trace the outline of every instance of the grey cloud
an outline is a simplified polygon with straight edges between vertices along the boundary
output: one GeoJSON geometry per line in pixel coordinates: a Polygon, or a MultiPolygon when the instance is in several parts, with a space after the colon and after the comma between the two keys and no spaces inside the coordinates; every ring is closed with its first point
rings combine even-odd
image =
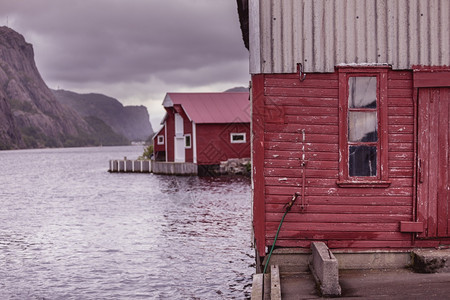
{"type": "Polygon", "coordinates": [[[126,86],[140,88],[133,91],[132,99],[140,99],[140,102],[160,99],[148,99],[148,95],[160,95],[187,87],[194,89],[211,85],[235,84],[244,85],[248,84],[248,53],[244,46],[240,32],[236,4],[234,0],[92,0],[85,1],[60,0],[0,0],[0,22],[5,23],[7,18],[10,27],[23,34],[26,40],[33,44],[38,67],[44,79],[53,88],[59,85],[66,89],[79,89],[85,91],[89,87],[95,88],[92,92],[102,92],[114,97],[126,97],[126,86]],[[115,95],[107,91],[121,93],[115,95]]]}
{"type": "Polygon", "coordinates": [[[66,1],[36,0],[42,5],[35,5],[36,11],[32,12],[30,8],[24,10],[24,18],[19,21],[20,27],[52,43],[45,46],[45,54],[39,49],[34,50],[39,54],[40,64],[49,80],[82,81],[88,79],[110,82],[122,79],[129,80],[144,80],[150,73],[167,72],[180,69],[198,69],[205,65],[216,64],[246,58],[246,50],[241,42],[235,2],[230,0],[176,1],[116,1],[106,0],[84,1],[66,1]]]}

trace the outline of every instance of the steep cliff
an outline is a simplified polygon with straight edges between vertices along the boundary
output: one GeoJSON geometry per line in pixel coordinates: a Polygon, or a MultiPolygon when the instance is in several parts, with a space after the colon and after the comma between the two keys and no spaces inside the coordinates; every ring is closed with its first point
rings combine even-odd
{"type": "Polygon", "coordinates": [[[123,106],[117,99],[100,94],[93,93],[87,94],[79,94],[74,92],[63,90],[52,90],[57,100],[70,107],[84,117],[94,117],[103,121],[113,129],[117,133],[122,135],[132,141],[143,141],[147,140],[149,136],[153,134],[153,130],[149,120],[149,115],[146,107],[142,106],[123,106]]]}
{"type": "Polygon", "coordinates": [[[34,61],[34,53],[32,45],[26,42],[23,36],[8,27],[0,27],[0,150],[24,148],[106,145],[127,145],[133,140],[146,140],[153,132],[149,120],[149,116],[146,107],[125,107],[117,100],[103,95],[95,94],[82,95],[65,91],[53,91],[49,89],[41,77],[34,61]]]}
{"type": "Polygon", "coordinates": [[[34,53],[32,45],[26,42],[23,36],[8,27],[0,27],[0,114],[1,118],[0,125],[0,149],[5,149],[29,147],[62,147],[67,143],[81,145],[87,145],[93,143],[89,137],[92,133],[90,126],[74,111],[61,105],[56,99],[41,77],[34,61],[34,53]]]}

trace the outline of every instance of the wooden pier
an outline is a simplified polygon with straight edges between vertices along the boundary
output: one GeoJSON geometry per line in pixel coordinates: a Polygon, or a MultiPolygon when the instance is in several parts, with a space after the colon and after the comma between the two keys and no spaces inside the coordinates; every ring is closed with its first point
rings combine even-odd
{"type": "Polygon", "coordinates": [[[125,158],[121,160],[109,160],[109,172],[116,173],[152,173],[156,174],[179,175],[198,175],[198,169],[197,165],[193,163],[167,162],[159,162],[151,160],[129,160],[125,158]]]}
{"type": "Polygon", "coordinates": [[[120,172],[125,173],[133,172],[134,173],[151,173],[152,171],[152,165],[150,160],[129,160],[125,158],[122,160],[110,160],[109,163],[109,172],[120,173],[120,172]]]}

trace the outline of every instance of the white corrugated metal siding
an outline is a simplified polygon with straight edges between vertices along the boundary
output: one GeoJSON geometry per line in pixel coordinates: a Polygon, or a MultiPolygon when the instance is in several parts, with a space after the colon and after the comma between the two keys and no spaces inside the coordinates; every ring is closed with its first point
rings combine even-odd
{"type": "Polygon", "coordinates": [[[336,65],[345,64],[385,63],[392,65],[393,69],[410,69],[414,65],[437,66],[450,65],[450,0],[250,0],[250,73],[296,73],[298,63],[302,63],[306,72],[333,72],[336,65]]]}

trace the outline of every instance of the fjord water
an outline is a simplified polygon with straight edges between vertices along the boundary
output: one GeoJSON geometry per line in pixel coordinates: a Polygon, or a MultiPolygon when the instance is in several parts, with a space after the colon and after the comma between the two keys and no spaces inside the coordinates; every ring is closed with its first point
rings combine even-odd
{"type": "Polygon", "coordinates": [[[254,259],[251,247],[251,225],[250,181],[246,178],[206,178],[123,173],[111,174],[107,172],[109,159],[135,158],[143,152],[143,148],[138,146],[121,147],[78,148],[0,151],[0,225],[0,299],[243,299],[249,296],[254,259]]]}

